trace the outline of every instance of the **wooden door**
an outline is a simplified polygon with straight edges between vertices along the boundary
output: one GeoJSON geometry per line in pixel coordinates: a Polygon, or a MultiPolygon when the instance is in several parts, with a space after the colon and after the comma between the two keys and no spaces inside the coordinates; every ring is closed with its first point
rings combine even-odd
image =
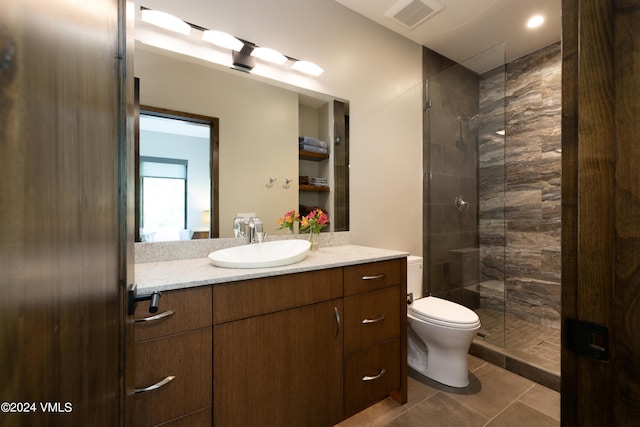
{"type": "Polygon", "coordinates": [[[562,314],[563,318],[562,381],[562,426],[640,426],[640,278],[640,106],[640,0],[565,0],[563,4],[563,115],[562,134],[563,171],[562,194],[563,216],[562,257],[562,314]],[[586,347],[602,357],[600,361],[569,349],[567,343],[576,337],[566,327],[568,318],[595,323],[600,328],[586,334],[586,347]]]}
{"type": "Polygon", "coordinates": [[[121,392],[124,382],[122,377],[121,324],[124,317],[120,284],[126,281],[127,259],[123,233],[125,212],[121,212],[119,159],[124,126],[121,48],[117,45],[122,38],[119,16],[124,11],[124,0],[96,0],[86,4],[61,0],[2,0],[0,4],[0,245],[0,364],[2,371],[0,402],[13,402],[13,406],[3,406],[0,421],[1,426],[55,426],[60,425],[115,426],[123,422],[121,392]]]}
{"type": "Polygon", "coordinates": [[[336,319],[335,310],[342,316],[342,299],[330,301],[255,317],[214,326],[214,425],[227,426],[331,426],[341,420],[343,413],[343,331],[336,319]]]}

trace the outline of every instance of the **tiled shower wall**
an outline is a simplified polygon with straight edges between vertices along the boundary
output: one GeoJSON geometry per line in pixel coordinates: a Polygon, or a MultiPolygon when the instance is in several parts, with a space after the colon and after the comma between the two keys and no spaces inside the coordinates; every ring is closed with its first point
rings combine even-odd
{"type": "Polygon", "coordinates": [[[559,328],[560,310],[560,235],[561,228],[560,201],[561,161],[560,145],[561,113],[561,52],[557,43],[480,76],[426,48],[423,55],[427,97],[432,102],[425,115],[424,158],[424,217],[425,291],[474,307],[485,304],[494,309],[504,309],[508,314],[539,324],[559,328]],[[480,127],[472,131],[465,120],[461,139],[457,115],[471,117],[480,112],[480,127]],[[458,213],[452,199],[461,194],[470,204],[466,211],[458,213]],[[494,286],[478,287],[483,294],[476,298],[466,290],[475,289],[473,280],[494,286]],[[505,138],[495,134],[497,129],[507,129],[505,138]],[[480,248],[475,256],[472,248],[480,248]]]}
{"type": "MultiPolygon", "coordinates": [[[[506,143],[503,160],[497,155],[498,162],[505,162],[505,177],[496,177],[500,186],[506,177],[505,210],[504,218],[506,226],[504,264],[499,258],[484,255],[491,253],[481,246],[481,275],[483,280],[492,277],[504,267],[506,313],[525,320],[560,329],[560,297],[561,181],[561,52],[559,42],[524,57],[508,63],[506,67],[505,113],[506,127],[506,143]]],[[[493,77],[491,72],[481,76],[481,99],[492,99],[492,86],[488,82],[493,77]]],[[[492,181],[480,179],[480,199],[490,198],[493,186],[492,181]]],[[[487,236],[483,237],[481,232],[480,242],[498,241],[499,237],[492,239],[487,236]]],[[[488,159],[493,156],[485,156],[480,145],[480,157],[488,159]]]]}

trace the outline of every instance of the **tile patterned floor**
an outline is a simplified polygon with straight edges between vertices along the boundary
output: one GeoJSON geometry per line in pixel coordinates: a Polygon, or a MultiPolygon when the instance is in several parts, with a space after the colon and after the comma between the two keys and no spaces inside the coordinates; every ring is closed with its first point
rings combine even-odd
{"type": "Polygon", "coordinates": [[[495,427],[543,427],[560,426],[560,394],[524,378],[470,355],[469,357],[470,385],[462,390],[444,386],[410,370],[408,388],[408,402],[403,406],[388,398],[359,413],[337,425],[341,427],[421,427],[425,426],[434,427],[478,426],[495,427]]]}
{"type": "Polygon", "coordinates": [[[482,326],[479,332],[486,342],[504,348],[506,353],[526,362],[539,366],[551,372],[560,374],[560,330],[555,329],[535,324],[490,310],[477,308],[476,312],[480,318],[482,326]]]}

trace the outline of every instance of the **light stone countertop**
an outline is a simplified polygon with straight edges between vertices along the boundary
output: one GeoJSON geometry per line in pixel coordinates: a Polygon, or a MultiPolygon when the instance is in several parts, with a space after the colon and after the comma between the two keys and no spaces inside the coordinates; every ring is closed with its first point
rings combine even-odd
{"type": "Polygon", "coordinates": [[[249,269],[237,269],[223,268],[214,266],[208,258],[185,259],[181,260],[141,263],[135,265],[135,276],[139,295],[148,295],[155,291],[163,291],[215,284],[317,270],[407,257],[410,253],[398,251],[353,245],[322,247],[309,253],[303,261],[293,264],[277,267],[249,269]]]}

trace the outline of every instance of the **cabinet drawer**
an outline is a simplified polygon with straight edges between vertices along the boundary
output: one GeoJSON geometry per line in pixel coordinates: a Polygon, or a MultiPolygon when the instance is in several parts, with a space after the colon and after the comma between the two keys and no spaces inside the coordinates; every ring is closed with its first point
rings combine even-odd
{"type": "Polygon", "coordinates": [[[140,389],[156,384],[169,376],[176,376],[173,380],[158,389],[135,394],[135,426],[153,426],[189,414],[212,405],[212,327],[189,332],[136,343],[135,366],[135,388],[140,389]]]}
{"type": "Polygon", "coordinates": [[[212,325],[212,294],[211,285],[189,289],[163,292],[160,299],[158,312],[154,314],[148,312],[149,303],[145,301],[138,303],[134,316],[136,320],[135,327],[135,340],[140,341],[188,331],[212,325]],[[173,311],[172,315],[162,317],[163,313],[173,311]],[[140,319],[151,319],[145,322],[140,319]]]}
{"type": "Polygon", "coordinates": [[[370,405],[388,396],[392,391],[399,390],[401,386],[401,375],[400,345],[399,340],[395,339],[371,348],[367,351],[354,353],[346,358],[345,365],[345,416],[350,416],[370,405]]]}
{"type": "Polygon", "coordinates": [[[396,260],[383,261],[353,266],[345,267],[344,272],[344,291],[346,296],[401,284],[403,270],[406,276],[406,259],[398,259],[396,260]]]}
{"type": "Polygon", "coordinates": [[[162,427],[211,427],[213,423],[212,406],[207,408],[185,416],[179,418],[164,424],[162,424],[162,427]]]}
{"type": "Polygon", "coordinates": [[[343,273],[341,268],[337,268],[256,279],[216,285],[213,286],[213,307],[214,325],[275,312],[338,298],[343,298],[343,273]]]}
{"type": "Polygon", "coordinates": [[[356,351],[364,350],[374,345],[400,336],[400,288],[395,286],[375,291],[356,295],[345,298],[344,322],[345,326],[345,354],[350,354],[356,351]]]}

